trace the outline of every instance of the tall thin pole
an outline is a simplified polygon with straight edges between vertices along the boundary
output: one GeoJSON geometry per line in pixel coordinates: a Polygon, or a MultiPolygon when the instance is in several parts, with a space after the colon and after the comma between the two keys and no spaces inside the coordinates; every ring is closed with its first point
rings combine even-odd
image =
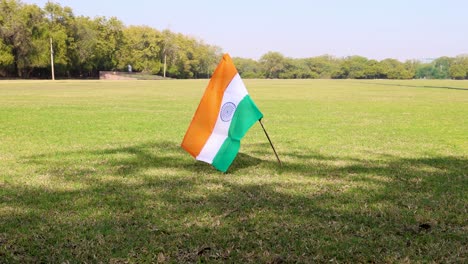
{"type": "Polygon", "coordinates": [[[282,163],[276,151],[268,134],[261,120],[262,119],[259,119],[259,123],[260,123],[267,138],[272,148],[275,155],[280,166],[282,166],[282,163]]]}
{"type": "Polygon", "coordinates": [[[52,76],[52,80],[55,80],[54,65],[54,55],[53,46],[52,37],[50,37],[50,46],[51,62],[51,68],[52,76]]]}
{"type": "Polygon", "coordinates": [[[164,55],[164,65],[163,72],[164,72],[163,76],[165,79],[166,75],[166,59],[167,57],[165,53],[164,55]]]}

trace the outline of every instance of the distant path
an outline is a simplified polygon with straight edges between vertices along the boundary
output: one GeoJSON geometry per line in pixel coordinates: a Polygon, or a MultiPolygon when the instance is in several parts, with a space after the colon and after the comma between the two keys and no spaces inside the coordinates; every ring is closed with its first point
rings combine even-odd
{"type": "Polygon", "coordinates": [[[398,84],[383,83],[369,82],[358,82],[356,83],[370,84],[374,85],[393,86],[407,87],[420,88],[425,88],[438,89],[442,89],[461,90],[468,91],[468,88],[455,87],[447,86],[438,86],[422,85],[420,86],[416,85],[398,84]]]}

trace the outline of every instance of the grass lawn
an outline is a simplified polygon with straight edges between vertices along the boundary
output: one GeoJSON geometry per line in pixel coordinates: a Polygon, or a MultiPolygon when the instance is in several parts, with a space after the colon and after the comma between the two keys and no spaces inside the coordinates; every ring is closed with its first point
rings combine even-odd
{"type": "Polygon", "coordinates": [[[468,81],[247,80],[250,94],[265,116],[264,123],[285,166],[280,168],[259,124],[254,125],[242,142],[240,153],[227,173],[220,173],[205,163],[197,162],[179,147],[208,80],[175,80],[167,81],[0,81],[0,263],[130,263],[173,262],[291,263],[341,262],[411,263],[415,262],[466,263],[468,255],[468,81]]]}

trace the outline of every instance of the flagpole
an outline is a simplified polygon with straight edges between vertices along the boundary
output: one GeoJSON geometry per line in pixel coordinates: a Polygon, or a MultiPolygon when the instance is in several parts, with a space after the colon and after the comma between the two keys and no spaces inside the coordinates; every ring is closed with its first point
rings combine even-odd
{"type": "Polygon", "coordinates": [[[282,165],[282,163],[276,151],[268,134],[261,120],[263,119],[259,119],[259,123],[260,123],[265,134],[273,150],[278,162],[281,167],[282,165]]]}

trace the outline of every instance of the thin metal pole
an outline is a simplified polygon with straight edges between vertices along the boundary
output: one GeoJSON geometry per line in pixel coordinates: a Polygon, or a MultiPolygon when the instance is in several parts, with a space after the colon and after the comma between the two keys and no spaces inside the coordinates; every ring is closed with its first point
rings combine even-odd
{"type": "Polygon", "coordinates": [[[51,64],[51,68],[52,80],[55,80],[54,65],[54,53],[53,48],[52,37],[50,37],[50,48],[51,64]]]}
{"type": "Polygon", "coordinates": [[[164,54],[164,61],[163,74],[164,79],[166,76],[166,54],[164,54]]]}
{"type": "Polygon", "coordinates": [[[262,119],[259,119],[259,123],[260,123],[265,134],[273,150],[278,162],[281,167],[282,165],[282,163],[276,151],[268,134],[261,120],[262,119]]]}

